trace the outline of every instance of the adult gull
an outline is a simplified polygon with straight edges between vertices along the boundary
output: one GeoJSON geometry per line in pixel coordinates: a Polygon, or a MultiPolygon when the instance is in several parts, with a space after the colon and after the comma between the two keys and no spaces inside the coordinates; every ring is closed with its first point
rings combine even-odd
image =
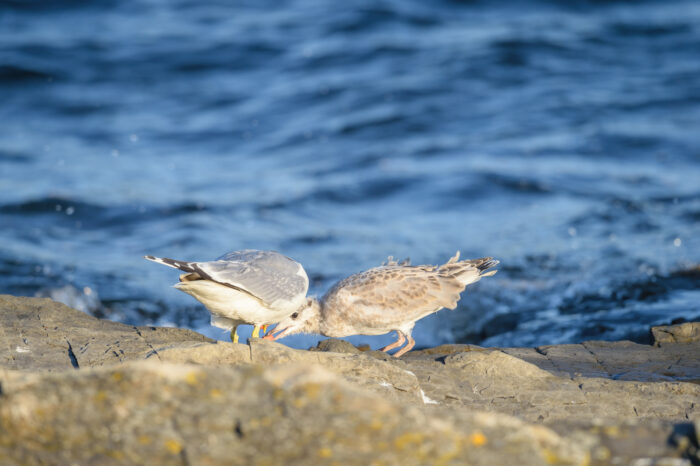
{"type": "Polygon", "coordinates": [[[237,327],[241,324],[254,324],[253,337],[257,338],[261,327],[276,323],[308,305],[306,295],[309,283],[308,277],[303,267],[296,261],[275,251],[241,250],[228,253],[213,261],[201,262],[183,261],[146,255],[146,259],[183,271],[175,288],[192,296],[203,304],[211,312],[211,324],[217,327],[230,330],[232,342],[238,342],[237,327]]]}

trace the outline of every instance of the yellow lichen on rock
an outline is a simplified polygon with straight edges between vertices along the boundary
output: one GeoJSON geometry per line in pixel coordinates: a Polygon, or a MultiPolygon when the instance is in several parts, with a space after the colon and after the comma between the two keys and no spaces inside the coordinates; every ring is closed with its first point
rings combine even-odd
{"type": "Polygon", "coordinates": [[[174,439],[169,439],[165,441],[165,446],[168,451],[173,454],[178,454],[183,450],[183,446],[182,443],[174,439]]]}
{"type": "Polygon", "coordinates": [[[485,445],[487,443],[487,439],[485,435],[482,433],[477,431],[470,435],[469,439],[472,445],[478,447],[485,445]]]}
{"type": "Polygon", "coordinates": [[[317,383],[309,383],[304,386],[306,394],[310,399],[314,399],[318,398],[321,388],[319,384],[317,383]]]}
{"type": "Polygon", "coordinates": [[[424,434],[417,432],[408,432],[401,435],[395,439],[394,443],[396,447],[401,450],[409,446],[414,445],[419,445],[423,442],[424,438],[424,434]]]}
{"type": "Polygon", "coordinates": [[[193,386],[197,385],[199,381],[198,380],[198,376],[196,372],[193,371],[189,371],[185,376],[185,381],[188,385],[193,386]]]}

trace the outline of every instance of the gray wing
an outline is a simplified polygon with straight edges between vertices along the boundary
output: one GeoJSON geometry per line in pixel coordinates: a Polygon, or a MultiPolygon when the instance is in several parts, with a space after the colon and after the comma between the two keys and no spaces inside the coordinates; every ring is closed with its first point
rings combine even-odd
{"type": "Polygon", "coordinates": [[[208,279],[241,288],[257,297],[269,305],[279,300],[291,301],[307,295],[308,287],[308,277],[301,264],[275,251],[242,250],[228,253],[211,262],[198,262],[194,264],[208,279]]]}

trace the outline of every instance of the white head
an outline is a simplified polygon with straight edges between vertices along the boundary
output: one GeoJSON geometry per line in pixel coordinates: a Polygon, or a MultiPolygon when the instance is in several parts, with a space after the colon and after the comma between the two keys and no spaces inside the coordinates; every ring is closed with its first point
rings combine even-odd
{"type": "Polygon", "coordinates": [[[276,325],[274,329],[270,330],[264,338],[270,340],[274,340],[282,338],[289,335],[300,333],[320,333],[321,307],[318,301],[314,298],[307,298],[306,305],[281,321],[276,325]]]}

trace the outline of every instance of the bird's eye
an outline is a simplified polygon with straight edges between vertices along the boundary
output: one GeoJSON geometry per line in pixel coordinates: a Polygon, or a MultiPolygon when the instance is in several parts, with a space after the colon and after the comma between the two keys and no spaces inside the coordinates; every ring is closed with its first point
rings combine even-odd
{"type": "Polygon", "coordinates": [[[297,312],[296,312],[292,314],[291,317],[292,319],[296,319],[298,317],[299,313],[297,312]]]}

